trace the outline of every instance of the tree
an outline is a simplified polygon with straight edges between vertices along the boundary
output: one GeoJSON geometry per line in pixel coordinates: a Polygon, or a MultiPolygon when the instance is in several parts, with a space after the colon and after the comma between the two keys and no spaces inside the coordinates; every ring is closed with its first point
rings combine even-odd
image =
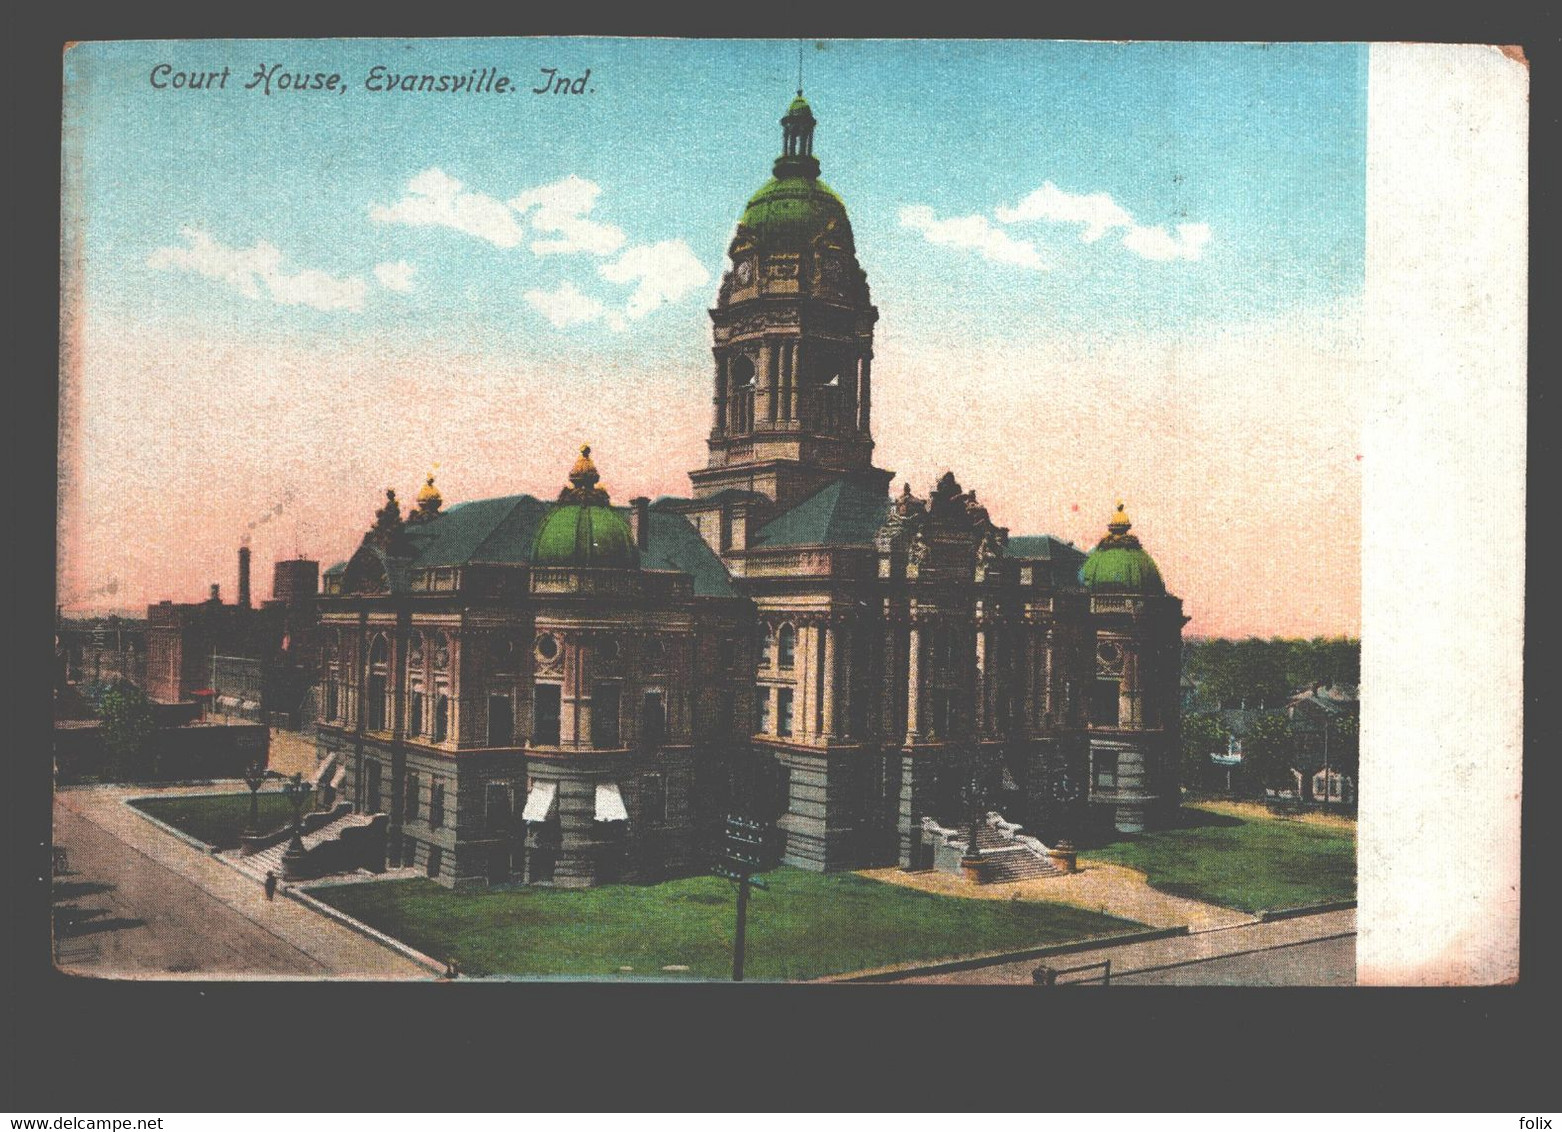
{"type": "Polygon", "coordinates": [[[1296,788],[1293,770],[1295,741],[1289,720],[1281,713],[1260,715],[1248,729],[1243,741],[1244,768],[1252,779],[1269,788],[1279,790],[1296,788]]]}
{"type": "Polygon", "coordinates": [[[1183,718],[1181,725],[1181,781],[1183,786],[1189,788],[1202,786],[1208,781],[1210,773],[1210,753],[1224,749],[1226,742],[1225,734],[1217,717],[1209,713],[1195,713],[1183,718]]]}
{"type": "Polygon", "coordinates": [[[132,780],[150,777],[155,773],[155,756],[152,745],[156,724],[151,704],[142,690],[127,682],[119,681],[103,695],[99,709],[103,722],[102,734],[110,776],[117,779],[132,780]]]}

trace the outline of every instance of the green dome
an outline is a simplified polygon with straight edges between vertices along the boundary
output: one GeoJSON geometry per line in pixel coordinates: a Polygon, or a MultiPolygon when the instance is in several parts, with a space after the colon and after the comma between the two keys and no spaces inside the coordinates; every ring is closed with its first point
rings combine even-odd
{"type": "Polygon", "coordinates": [[[634,538],[627,522],[610,507],[591,504],[561,503],[552,510],[539,528],[534,541],[531,560],[534,565],[545,566],[616,568],[636,568],[639,560],[634,538]]]}
{"type": "Polygon", "coordinates": [[[1140,547],[1111,546],[1096,548],[1088,555],[1079,572],[1079,581],[1092,591],[1120,592],[1161,595],[1165,593],[1165,585],[1158,569],[1150,555],[1140,547]]]}
{"type": "Polygon", "coordinates": [[[851,230],[844,203],[822,180],[797,175],[772,178],[750,199],[739,223],[750,230],[758,242],[806,242],[822,231],[831,220],[837,221],[844,246],[851,248],[851,230]]]}

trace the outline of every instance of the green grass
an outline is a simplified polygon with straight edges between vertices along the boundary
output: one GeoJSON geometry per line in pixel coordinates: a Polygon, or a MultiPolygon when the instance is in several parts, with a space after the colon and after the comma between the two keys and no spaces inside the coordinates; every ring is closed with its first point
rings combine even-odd
{"type": "MultiPolygon", "coordinates": [[[[687,977],[730,978],[736,896],[728,882],[714,877],[692,877],[649,886],[612,885],[582,890],[534,888],[456,894],[424,878],[316,888],[312,895],[435,958],[454,957],[468,974],[623,977],[622,967],[633,967],[633,975],[666,977],[663,966],[688,966],[687,977]]],[[[754,891],[750,900],[745,977],[760,980],[802,979],[897,963],[1048,944],[1139,929],[1144,925],[1057,904],[944,897],[847,874],[821,874],[783,867],[764,876],[770,891],[754,891]]]]}
{"type": "MultiPolygon", "coordinates": [[[[247,792],[240,794],[226,794],[138,799],[131,804],[149,815],[209,845],[222,849],[237,848],[249,822],[251,796],[247,792]]],[[[258,798],[259,828],[267,832],[280,829],[291,822],[294,811],[283,795],[274,793],[260,793],[258,798]]]]}
{"type": "Polygon", "coordinates": [[[1153,888],[1251,913],[1356,898],[1356,854],[1354,830],[1276,819],[1241,819],[1186,806],[1183,811],[1183,827],[1141,834],[1100,848],[1081,851],[1081,857],[1129,866],[1144,872],[1153,888]]]}

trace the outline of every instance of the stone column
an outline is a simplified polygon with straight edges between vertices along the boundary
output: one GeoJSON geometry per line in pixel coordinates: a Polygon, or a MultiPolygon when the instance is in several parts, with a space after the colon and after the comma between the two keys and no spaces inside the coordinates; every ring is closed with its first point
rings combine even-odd
{"type": "Polygon", "coordinates": [[[719,434],[724,434],[727,430],[727,363],[725,357],[720,357],[715,360],[714,393],[713,397],[715,430],[719,434]]]}
{"type": "Polygon", "coordinates": [[[913,621],[910,626],[907,674],[907,724],[906,743],[910,744],[920,738],[920,623],[913,621]]]}
{"type": "Polygon", "coordinates": [[[563,669],[564,676],[561,694],[559,745],[565,748],[577,748],[589,744],[590,728],[590,700],[588,660],[588,646],[584,640],[566,636],[561,643],[565,651],[563,669]]]}
{"type": "Polygon", "coordinates": [[[870,430],[871,395],[871,353],[865,353],[861,358],[860,381],[860,389],[857,407],[857,426],[859,431],[866,432],[870,430]]]}
{"type": "Polygon", "coordinates": [[[822,697],[822,733],[825,740],[832,740],[838,737],[836,720],[837,630],[828,624],[822,628],[823,638],[822,697]]]}
{"type": "Polygon", "coordinates": [[[979,603],[977,627],[975,637],[974,730],[979,738],[990,731],[990,713],[988,709],[989,691],[992,683],[988,669],[990,654],[989,627],[979,603]]]}
{"type": "Polygon", "coordinates": [[[794,421],[799,420],[799,386],[802,380],[803,357],[802,342],[793,344],[792,353],[793,360],[791,378],[787,396],[787,419],[794,421]]]}
{"type": "Polygon", "coordinates": [[[1123,649],[1122,666],[1119,688],[1119,727],[1137,729],[1142,727],[1141,700],[1138,653],[1137,646],[1133,643],[1125,641],[1120,643],[1123,649]]]}
{"type": "Polygon", "coordinates": [[[753,414],[755,422],[775,420],[775,395],[778,367],[777,346],[767,339],[760,347],[753,393],[753,414]]]}

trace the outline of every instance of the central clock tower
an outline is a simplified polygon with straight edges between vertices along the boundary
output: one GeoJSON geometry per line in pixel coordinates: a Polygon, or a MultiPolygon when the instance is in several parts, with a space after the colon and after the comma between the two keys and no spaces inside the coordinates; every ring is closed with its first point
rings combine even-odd
{"type": "Polygon", "coordinates": [[[707,466],[690,474],[696,500],[734,490],[766,497],[772,510],[785,511],[833,480],[851,476],[886,492],[892,473],[875,467],[872,460],[871,401],[873,327],[878,315],[870,300],[866,277],[857,260],[852,229],[841,199],[819,177],[820,165],[812,150],[816,119],[800,91],[782,119],[783,151],[774,164],[772,178],[749,200],[728,250],[731,269],[724,275],[712,317],[714,370],[713,417],[707,466]]]}

